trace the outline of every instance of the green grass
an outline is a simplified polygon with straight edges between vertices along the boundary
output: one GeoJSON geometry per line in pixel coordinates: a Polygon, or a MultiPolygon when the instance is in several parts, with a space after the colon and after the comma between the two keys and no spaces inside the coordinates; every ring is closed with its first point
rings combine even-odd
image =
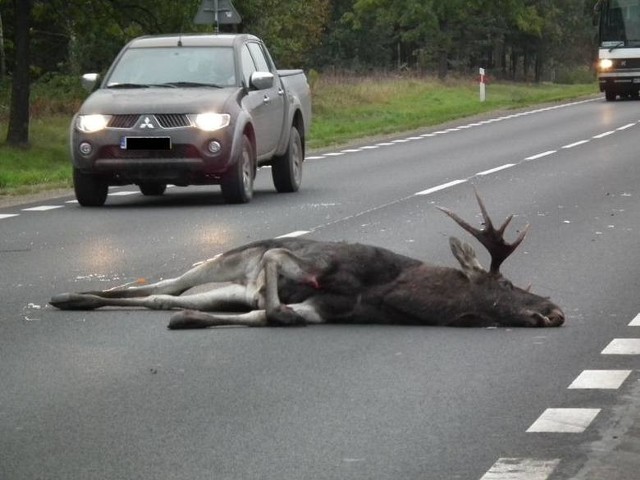
{"type": "Polygon", "coordinates": [[[486,88],[486,102],[480,102],[478,85],[474,82],[461,80],[442,82],[431,80],[384,78],[347,80],[331,82],[318,82],[314,89],[314,116],[312,129],[308,145],[313,148],[344,143],[360,137],[400,132],[439,124],[456,119],[498,110],[519,108],[537,104],[570,99],[598,93],[596,84],[578,85],[536,85],[501,83],[489,84],[486,88]]]}
{"type": "MultiPolygon", "coordinates": [[[[0,194],[24,194],[48,188],[71,186],[71,169],[68,151],[68,128],[70,117],[58,115],[37,119],[32,119],[30,123],[30,133],[31,145],[29,149],[9,147],[5,144],[0,146],[0,194]]],[[[1,138],[6,138],[6,126],[3,122],[0,132],[1,138]]]]}
{"type": "MultiPolygon", "coordinates": [[[[354,77],[329,77],[313,78],[312,86],[314,118],[307,148],[314,149],[347,143],[359,138],[397,133],[435,125],[456,119],[484,113],[582,97],[597,93],[597,84],[561,85],[537,85],[502,83],[492,83],[487,86],[487,102],[480,102],[477,84],[472,80],[449,80],[442,82],[430,78],[379,76],[366,78],[354,77]]],[[[48,95],[40,86],[32,97],[32,117],[30,125],[30,149],[12,148],[2,143],[6,137],[8,94],[0,90],[0,195],[16,195],[52,188],[71,186],[71,169],[68,151],[68,128],[71,116],[82,100],[80,94],[65,85],[65,91],[61,95],[59,87],[51,89],[54,93],[48,95]]]]}

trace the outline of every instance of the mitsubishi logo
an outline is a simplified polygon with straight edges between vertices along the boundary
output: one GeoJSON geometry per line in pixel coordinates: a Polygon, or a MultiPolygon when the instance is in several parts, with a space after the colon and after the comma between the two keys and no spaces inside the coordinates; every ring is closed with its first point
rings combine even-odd
{"type": "Polygon", "coordinates": [[[139,128],[144,129],[148,128],[149,129],[154,129],[155,127],[153,123],[151,122],[150,117],[146,116],[143,121],[139,126],[139,128]]]}

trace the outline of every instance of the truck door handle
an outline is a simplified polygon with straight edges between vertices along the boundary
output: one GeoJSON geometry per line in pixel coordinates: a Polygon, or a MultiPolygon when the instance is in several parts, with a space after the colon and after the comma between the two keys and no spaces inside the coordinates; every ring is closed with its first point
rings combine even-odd
{"type": "Polygon", "coordinates": [[[264,95],[263,99],[263,103],[265,104],[269,104],[271,101],[269,96],[268,95],[264,95]]]}
{"type": "Polygon", "coordinates": [[[278,93],[279,96],[283,96],[284,94],[284,90],[281,88],[279,88],[278,93]]]}

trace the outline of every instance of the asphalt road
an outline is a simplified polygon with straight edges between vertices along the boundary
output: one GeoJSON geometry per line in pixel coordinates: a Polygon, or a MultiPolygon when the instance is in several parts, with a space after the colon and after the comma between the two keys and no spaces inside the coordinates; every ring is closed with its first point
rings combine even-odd
{"type": "MultiPolygon", "coordinates": [[[[104,208],[83,209],[66,197],[0,209],[0,479],[205,479],[530,480],[586,478],[627,439],[640,405],[638,326],[629,325],[640,311],[638,237],[640,222],[639,102],[609,102],[599,99],[458,123],[402,136],[309,154],[302,189],[297,194],[275,194],[268,169],[259,172],[253,203],[244,206],[225,205],[217,188],[171,188],[162,198],[143,197],[132,188],[114,188],[104,208]],[[202,331],[168,331],[168,312],[118,309],[66,313],[46,306],[54,293],[110,287],[141,278],[153,280],[175,276],[196,262],[248,241],[296,232],[314,239],[359,241],[378,245],[434,263],[456,266],[446,240],[452,235],[470,237],[434,206],[446,206],[472,222],[480,222],[473,187],[479,191],[496,223],[514,212],[510,236],[530,222],[529,236],[501,270],[515,283],[551,297],[567,313],[567,325],[558,329],[463,329],[381,326],[316,326],[300,329],[227,328],[202,331]]],[[[638,457],[620,460],[637,473],[638,457]]],[[[477,247],[485,264],[489,257],[477,247]]]]}

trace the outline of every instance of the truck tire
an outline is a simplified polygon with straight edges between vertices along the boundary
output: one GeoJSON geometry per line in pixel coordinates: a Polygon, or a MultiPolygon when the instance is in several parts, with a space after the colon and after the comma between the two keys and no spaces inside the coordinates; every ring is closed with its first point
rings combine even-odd
{"type": "Polygon", "coordinates": [[[251,142],[247,136],[243,134],[242,143],[239,156],[230,170],[226,173],[222,179],[221,184],[222,195],[227,203],[248,203],[253,198],[253,185],[255,174],[253,148],[251,142]]]}
{"type": "Polygon", "coordinates": [[[95,207],[104,205],[108,192],[108,184],[100,176],[84,173],[74,167],[73,172],[73,181],[75,194],[79,204],[85,207],[95,207]]]}
{"type": "Polygon", "coordinates": [[[296,126],[292,126],[289,138],[289,144],[284,155],[275,158],[272,164],[272,177],[275,188],[280,193],[288,193],[298,191],[302,180],[302,172],[304,157],[304,151],[300,134],[296,126]]]}
{"type": "Polygon", "coordinates": [[[606,90],[605,91],[605,97],[607,101],[615,101],[616,97],[616,92],[609,89],[608,89],[606,90]]]}
{"type": "Polygon", "coordinates": [[[146,196],[159,196],[163,195],[166,189],[167,185],[162,183],[150,182],[139,183],[139,187],[142,194],[146,196]]]}

